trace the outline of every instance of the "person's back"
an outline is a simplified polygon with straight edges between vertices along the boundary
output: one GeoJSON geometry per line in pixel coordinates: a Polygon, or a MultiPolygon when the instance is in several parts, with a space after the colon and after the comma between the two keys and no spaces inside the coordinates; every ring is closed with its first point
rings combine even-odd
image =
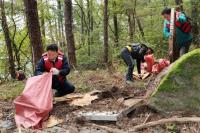
{"type": "Polygon", "coordinates": [[[153,53],[153,50],[145,45],[146,44],[131,44],[133,45],[128,45],[124,47],[121,51],[121,56],[124,61],[128,67],[128,71],[126,75],[126,83],[131,84],[133,81],[133,76],[132,76],[135,63],[135,59],[136,61],[138,73],[141,77],[141,62],[144,62],[144,56],[149,53],[153,53]]]}

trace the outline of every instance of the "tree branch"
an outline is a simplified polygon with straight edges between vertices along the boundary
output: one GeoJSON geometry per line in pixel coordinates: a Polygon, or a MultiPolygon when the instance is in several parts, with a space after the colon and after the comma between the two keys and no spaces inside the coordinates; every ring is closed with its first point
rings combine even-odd
{"type": "Polygon", "coordinates": [[[196,122],[200,122],[200,117],[183,117],[181,118],[175,118],[163,119],[156,121],[149,122],[144,124],[138,125],[129,130],[129,132],[132,132],[144,129],[145,128],[146,128],[158,125],[162,125],[166,123],[173,123],[173,122],[177,123],[181,123],[196,122]]]}

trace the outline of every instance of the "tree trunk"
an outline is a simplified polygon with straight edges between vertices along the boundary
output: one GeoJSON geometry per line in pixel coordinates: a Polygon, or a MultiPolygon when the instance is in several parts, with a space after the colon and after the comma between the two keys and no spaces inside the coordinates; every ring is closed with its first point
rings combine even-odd
{"type": "Polygon", "coordinates": [[[128,18],[129,32],[130,42],[133,42],[133,24],[132,21],[133,23],[132,19],[131,12],[128,12],[128,18]]]}
{"type": "Polygon", "coordinates": [[[93,7],[93,0],[91,0],[90,5],[90,43],[93,44],[93,30],[94,22],[93,11],[92,13],[93,7]]]}
{"type": "Polygon", "coordinates": [[[24,0],[25,11],[26,15],[28,29],[30,41],[33,51],[33,57],[34,65],[33,63],[34,69],[41,56],[43,52],[43,49],[41,35],[39,21],[38,17],[37,2],[36,0],[24,0]]]}
{"type": "MultiPolygon", "coordinates": [[[[81,14],[81,19],[80,17],[81,21],[81,44],[84,44],[84,11],[82,10],[80,10],[81,14]]],[[[83,10],[84,5],[83,7],[83,2],[84,1],[80,0],[80,5],[83,10]]]]}
{"type": "Polygon", "coordinates": [[[114,42],[116,47],[120,46],[119,45],[119,41],[118,28],[118,20],[116,12],[113,16],[114,32],[114,42]]]}
{"type": "Polygon", "coordinates": [[[62,13],[63,9],[63,5],[61,1],[62,0],[57,0],[58,15],[58,27],[59,39],[59,43],[62,48],[63,49],[64,49],[65,43],[64,29],[63,26],[63,14],[62,13]]]}
{"type": "MultiPolygon", "coordinates": [[[[44,12],[44,8],[42,8],[41,11],[41,27],[42,35],[45,41],[45,23],[44,12]]],[[[43,1],[41,0],[41,4],[43,1]]]]}
{"type": "Polygon", "coordinates": [[[108,54],[109,50],[107,49],[109,49],[108,44],[108,16],[109,18],[108,13],[108,0],[104,0],[104,63],[108,63],[108,54]]]}
{"type": "Polygon", "coordinates": [[[70,66],[74,66],[72,67],[76,66],[76,61],[75,46],[74,37],[72,27],[73,29],[72,25],[73,27],[72,23],[73,25],[72,10],[72,1],[70,0],[66,0],[64,1],[65,3],[64,15],[65,17],[65,28],[67,43],[68,55],[70,66]]]}
{"type": "MultiPolygon", "coordinates": [[[[114,42],[116,47],[120,46],[119,45],[119,41],[118,28],[118,22],[117,13],[115,12],[113,13],[113,17],[114,31],[114,42]]],[[[114,0],[113,5],[114,10],[116,7],[116,3],[114,0]]]]}
{"type": "Polygon", "coordinates": [[[133,21],[132,19],[133,29],[133,34],[135,34],[136,27],[135,20],[136,12],[136,8],[137,0],[135,0],[134,3],[134,8],[132,13],[133,21]]]}
{"type": "Polygon", "coordinates": [[[90,2],[91,1],[87,0],[87,10],[88,24],[88,29],[87,33],[88,43],[88,56],[90,56],[90,46],[91,42],[90,37],[91,33],[90,35],[90,31],[91,17],[90,6],[90,2]]]}
{"type": "Polygon", "coordinates": [[[14,61],[13,57],[12,44],[10,37],[10,35],[8,27],[6,18],[5,13],[4,6],[4,2],[5,1],[1,0],[0,1],[1,16],[2,26],[3,30],[6,44],[8,53],[9,65],[9,71],[12,78],[15,79],[15,68],[14,61]]]}
{"type": "Polygon", "coordinates": [[[143,39],[144,41],[145,39],[145,37],[142,25],[141,24],[140,19],[138,17],[136,18],[139,29],[140,32],[143,39]]]}
{"type": "Polygon", "coordinates": [[[48,27],[50,32],[49,35],[50,33],[51,42],[54,43],[55,43],[55,41],[53,33],[54,33],[53,30],[52,20],[49,19],[48,21],[49,25],[49,27],[48,27]]]}
{"type": "Polygon", "coordinates": [[[172,62],[176,61],[179,57],[179,51],[177,47],[174,45],[176,45],[175,42],[176,37],[175,32],[175,23],[174,25],[175,17],[175,10],[173,7],[171,10],[170,26],[170,30],[169,45],[169,54],[170,62],[172,62]]]}
{"type": "Polygon", "coordinates": [[[198,47],[200,47],[199,31],[200,25],[200,20],[198,16],[200,12],[199,8],[200,4],[199,5],[199,0],[191,0],[191,6],[192,6],[191,10],[192,24],[193,29],[192,27],[193,41],[193,43],[198,47]]]}

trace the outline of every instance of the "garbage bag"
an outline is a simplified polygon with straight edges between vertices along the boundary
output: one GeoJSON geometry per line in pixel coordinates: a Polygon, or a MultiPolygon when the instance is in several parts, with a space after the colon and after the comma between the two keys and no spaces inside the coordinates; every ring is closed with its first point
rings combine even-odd
{"type": "Polygon", "coordinates": [[[153,65],[152,70],[153,73],[157,73],[157,74],[161,72],[164,68],[170,65],[170,61],[166,59],[159,59],[159,62],[153,65]]]}
{"type": "Polygon", "coordinates": [[[41,128],[42,126],[42,122],[47,118],[50,111],[52,110],[53,106],[53,101],[52,103],[53,98],[51,86],[52,86],[52,72],[48,73],[46,73],[42,75],[32,77],[27,80],[25,88],[21,95],[17,97],[14,101],[15,108],[16,110],[15,119],[16,125],[19,127],[30,128],[41,128]]]}
{"type": "Polygon", "coordinates": [[[154,64],[152,68],[152,72],[157,74],[160,73],[161,69],[159,63],[155,63],[157,64],[154,64]]]}
{"type": "Polygon", "coordinates": [[[149,54],[151,55],[146,55],[144,58],[145,61],[147,65],[146,68],[147,73],[148,72],[152,72],[152,68],[155,62],[155,60],[153,54],[149,54]]]}

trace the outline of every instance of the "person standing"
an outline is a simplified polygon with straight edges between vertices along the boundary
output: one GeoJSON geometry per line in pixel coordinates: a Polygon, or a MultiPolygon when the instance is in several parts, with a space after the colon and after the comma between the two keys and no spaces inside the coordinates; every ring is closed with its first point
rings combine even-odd
{"type": "MultiPolygon", "coordinates": [[[[189,18],[182,12],[176,11],[175,14],[175,37],[176,35],[175,44],[175,51],[177,51],[177,58],[178,58],[188,52],[189,50],[190,45],[192,41],[191,28],[192,28],[190,22],[189,23],[189,18]]],[[[170,22],[171,12],[171,8],[170,8],[167,7],[162,10],[161,15],[162,15],[164,19],[164,23],[163,32],[165,38],[169,38],[170,36],[170,22]]],[[[170,54],[172,54],[172,51],[170,51],[170,54]]]]}

